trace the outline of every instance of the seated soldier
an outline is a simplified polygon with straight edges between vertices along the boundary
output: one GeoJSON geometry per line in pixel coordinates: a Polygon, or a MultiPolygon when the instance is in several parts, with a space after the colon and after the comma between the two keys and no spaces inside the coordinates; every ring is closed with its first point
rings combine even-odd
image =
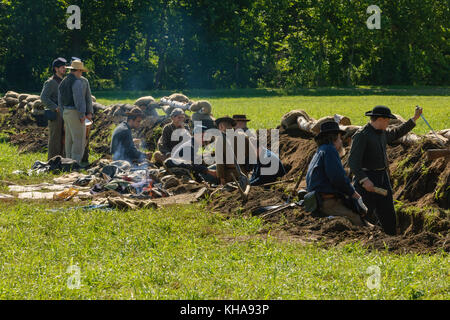
{"type": "Polygon", "coordinates": [[[258,153],[257,162],[253,169],[252,175],[250,179],[250,184],[253,186],[261,185],[269,183],[274,182],[279,178],[284,176],[286,173],[285,169],[278,155],[263,147],[259,146],[257,149],[258,153]]]}
{"type": "Polygon", "coordinates": [[[321,199],[320,212],[328,216],[343,216],[349,219],[355,225],[361,226],[364,225],[360,216],[355,212],[344,205],[343,198],[346,196],[350,198],[358,199],[361,197],[355,190],[345,172],[339,155],[343,148],[341,135],[345,134],[333,120],[322,124],[320,128],[320,133],[314,138],[318,146],[318,148],[309,165],[306,177],[307,187],[307,192],[316,191],[321,199]]]}
{"type": "Polygon", "coordinates": [[[154,156],[156,165],[162,165],[164,161],[170,157],[173,149],[176,146],[184,139],[181,135],[178,139],[172,140],[172,135],[176,129],[186,129],[186,136],[190,136],[189,131],[189,127],[185,123],[185,114],[183,110],[179,108],[175,108],[171,113],[171,118],[172,122],[164,126],[161,136],[158,141],[158,147],[159,151],[155,152],[154,156]]]}
{"type": "Polygon", "coordinates": [[[193,172],[194,176],[199,175],[202,179],[211,184],[217,184],[216,172],[208,167],[204,162],[201,154],[199,154],[200,150],[206,143],[204,139],[204,134],[209,128],[203,125],[194,126],[193,135],[189,140],[175,148],[169,158],[165,160],[164,165],[170,172],[170,168],[182,168],[193,172]]]}
{"type": "Polygon", "coordinates": [[[152,156],[152,153],[143,153],[137,150],[133,140],[131,129],[138,129],[144,116],[142,112],[139,108],[135,107],[131,111],[126,113],[127,117],[127,121],[119,124],[115,129],[112,135],[111,150],[110,150],[114,160],[125,160],[131,162],[141,162],[146,160],[146,159],[150,160],[152,156]]]}
{"type": "Polygon", "coordinates": [[[234,131],[233,126],[237,123],[231,118],[226,116],[216,120],[216,125],[223,135],[218,138],[216,142],[217,176],[221,185],[231,182],[239,178],[238,166],[243,175],[248,176],[249,170],[248,171],[251,155],[256,161],[256,152],[249,140],[249,137],[241,131],[234,131]],[[227,132],[233,133],[233,137],[227,137],[227,132]],[[221,146],[217,143],[222,143],[222,150],[217,150],[221,146]]]}
{"type": "Polygon", "coordinates": [[[252,120],[250,120],[246,118],[246,115],[233,115],[233,119],[235,122],[234,129],[236,130],[238,129],[242,129],[246,134],[248,130],[247,123],[252,120]]]}

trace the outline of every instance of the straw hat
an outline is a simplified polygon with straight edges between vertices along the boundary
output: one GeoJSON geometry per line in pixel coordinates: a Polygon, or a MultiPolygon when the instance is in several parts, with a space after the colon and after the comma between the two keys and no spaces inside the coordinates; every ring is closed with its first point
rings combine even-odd
{"type": "Polygon", "coordinates": [[[79,60],[74,60],[73,62],[72,60],[71,66],[66,67],[66,69],[76,70],[80,70],[84,72],[89,72],[89,70],[85,68],[83,62],[79,60]]]}

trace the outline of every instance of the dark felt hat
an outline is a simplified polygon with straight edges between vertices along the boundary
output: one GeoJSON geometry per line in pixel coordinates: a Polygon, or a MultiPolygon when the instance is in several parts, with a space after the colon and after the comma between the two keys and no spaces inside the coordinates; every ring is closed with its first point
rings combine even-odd
{"type": "Polygon", "coordinates": [[[215,120],[215,123],[218,128],[220,126],[218,125],[222,122],[227,122],[231,123],[232,126],[235,126],[236,125],[236,121],[232,118],[228,116],[224,116],[224,117],[219,118],[215,120]]]}
{"type": "Polygon", "coordinates": [[[137,107],[135,107],[129,112],[125,112],[126,115],[129,116],[141,117],[144,118],[145,116],[141,109],[137,107]]]}
{"type": "Polygon", "coordinates": [[[320,131],[318,135],[316,136],[318,137],[324,134],[339,133],[343,134],[347,133],[343,130],[341,130],[338,123],[334,121],[327,121],[323,123],[322,123],[320,127],[320,131]]]}
{"type": "Polygon", "coordinates": [[[236,121],[243,121],[247,122],[252,121],[248,119],[247,120],[246,115],[233,115],[233,119],[236,121]]]}
{"type": "Polygon", "coordinates": [[[372,111],[369,111],[364,114],[367,116],[376,116],[380,117],[393,119],[397,119],[391,112],[391,111],[388,107],[380,105],[375,107],[374,107],[372,111]]]}

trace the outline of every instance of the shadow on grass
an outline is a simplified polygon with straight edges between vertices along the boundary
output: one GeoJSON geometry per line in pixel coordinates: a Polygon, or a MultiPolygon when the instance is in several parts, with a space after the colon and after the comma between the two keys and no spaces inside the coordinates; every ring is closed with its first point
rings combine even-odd
{"type": "Polygon", "coordinates": [[[267,88],[255,89],[213,89],[215,90],[203,89],[171,90],[128,91],[113,90],[103,91],[98,91],[94,93],[98,99],[119,100],[133,100],[143,96],[150,95],[158,98],[169,95],[175,92],[181,92],[191,97],[228,98],[268,97],[301,95],[306,96],[347,96],[384,95],[407,96],[413,95],[426,96],[450,96],[450,87],[413,87],[409,86],[405,87],[399,86],[382,87],[370,86],[360,86],[358,87],[341,87],[307,88],[285,89],[271,89],[267,88]]]}

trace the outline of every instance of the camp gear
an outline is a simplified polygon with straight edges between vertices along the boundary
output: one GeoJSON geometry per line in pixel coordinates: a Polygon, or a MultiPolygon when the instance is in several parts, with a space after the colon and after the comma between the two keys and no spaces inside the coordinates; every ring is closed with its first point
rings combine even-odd
{"type": "MultiPolygon", "coordinates": [[[[437,139],[439,143],[443,146],[445,146],[445,145],[435,132],[428,122],[425,118],[423,114],[420,115],[421,117],[430,129],[434,135],[437,139]]],[[[416,109],[421,108],[418,106],[416,106],[416,109]]]]}
{"type": "Polygon", "coordinates": [[[247,120],[246,115],[233,115],[232,118],[233,120],[238,121],[242,121],[247,122],[252,121],[248,119],[247,120]]]}
{"type": "Polygon", "coordinates": [[[89,72],[89,70],[85,68],[85,67],[82,61],[80,60],[72,60],[72,62],[70,66],[66,67],[67,69],[74,70],[80,70],[84,72],[89,72]]]}
{"type": "Polygon", "coordinates": [[[321,124],[320,128],[320,132],[318,133],[317,137],[321,137],[324,134],[337,133],[341,133],[343,136],[346,132],[343,130],[341,130],[338,123],[334,121],[329,121],[321,124]]]}
{"type": "Polygon", "coordinates": [[[305,194],[304,196],[303,203],[306,211],[312,213],[319,209],[319,207],[318,194],[314,191],[305,194]]]}
{"type": "Polygon", "coordinates": [[[235,120],[232,120],[234,119],[228,116],[224,116],[224,117],[219,118],[215,120],[216,127],[219,127],[219,124],[222,122],[228,122],[234,127],[236,124],[235,120]]]}
{"type": "Polygon", "coordinates": [[[369,111],[364,114],[367,116],[376,116],[385,118],[396,119],[396,117],[392,114],[390,109],[389,108],[385,106],[380,105],[375,107],[374,107],[372,111],[369,111]]]}

